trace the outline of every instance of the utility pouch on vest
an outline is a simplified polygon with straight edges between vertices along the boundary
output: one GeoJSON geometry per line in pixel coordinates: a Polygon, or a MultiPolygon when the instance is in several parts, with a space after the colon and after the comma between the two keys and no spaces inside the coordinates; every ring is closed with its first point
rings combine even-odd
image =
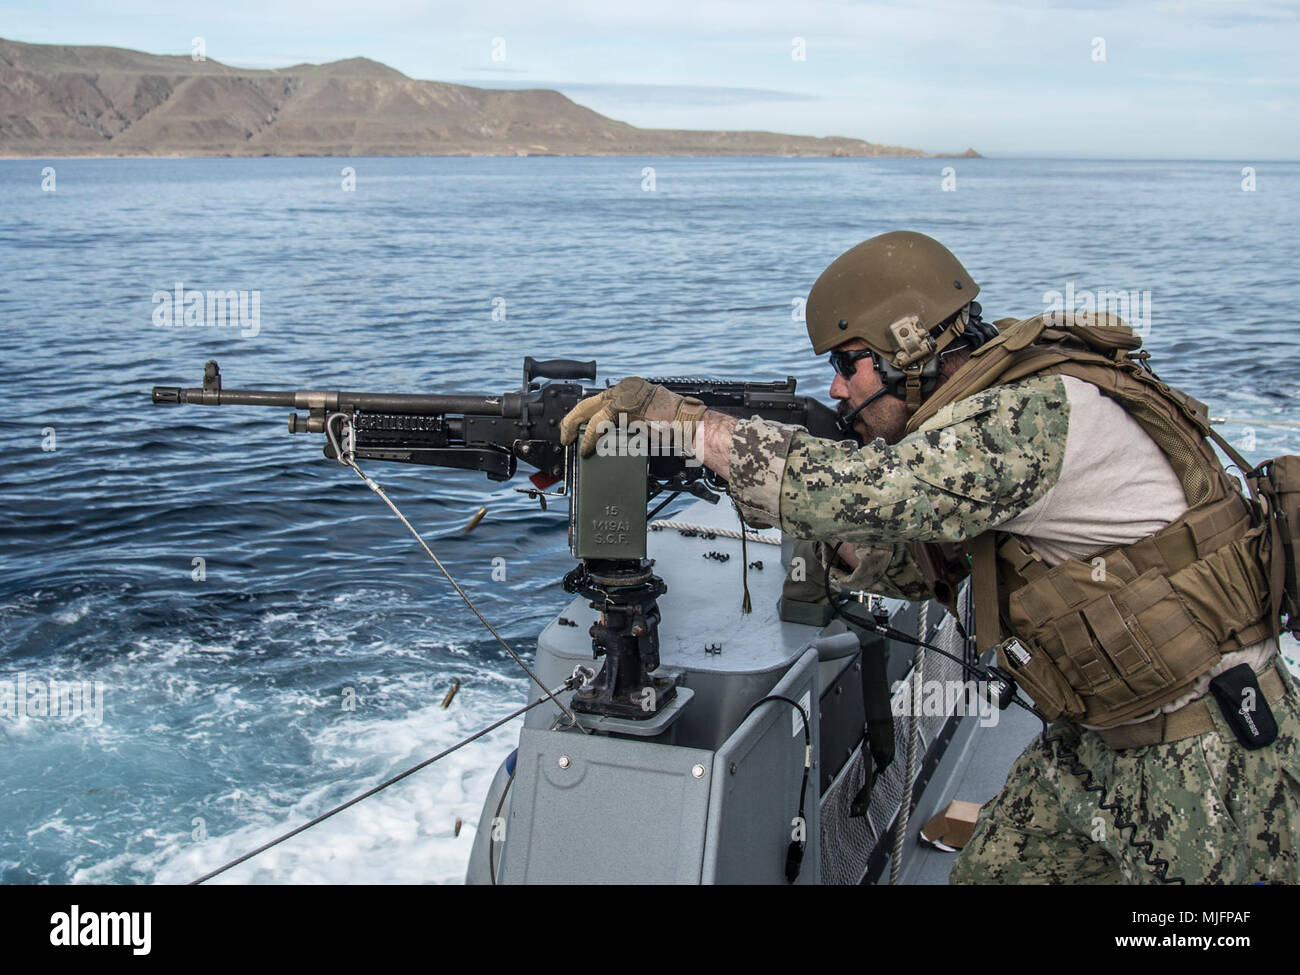
{"type": "Polygon", "coordinates": [[[1272,544],[1280,550],[1273,552],[1273,559],[1281,561],[1283,568],[1279,582],[1281,587],[1279,613],[1287,617],[1287,630],[1300,635],[1300,512],[1300,456],[1288,455],[1266,461],[1249,473],[1248,478],[1259,493],[1268,499],[1273,529],[1272,544]]]}
{"type": "Polygon", "coordinates": [[[1248,749],[1259,749],[1272,744],[1277,737],[1278,729],[1276,720],[1254,673],[1249,664],[1243,663],[1224,672],[1213,679],[1209,686],[1224,716],[1240,743],[1248,749]]]}
{"type": "Polygon", "coordinates": [[[1220,658],[1219,650],[1194,620],[1166,577],[1154,568],[1133,576],[1112,559],[1109,571],[1097,572],[1089,563],[1065,562],[1011,594],[1009,611],[1014,631],[1031,645],[1040,648],[1046,669],[1055,670],[1059,680],[1077,694],[1078,714],[1062,711],[1064,717],[1099,726],[1111,725],[1151,710],[1191,683],[1220,658]]]}

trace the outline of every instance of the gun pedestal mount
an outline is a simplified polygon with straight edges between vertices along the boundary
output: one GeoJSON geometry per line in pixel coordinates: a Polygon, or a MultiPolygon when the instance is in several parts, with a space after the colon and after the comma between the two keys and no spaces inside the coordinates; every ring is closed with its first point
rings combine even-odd
{"type": "Polygon", "coordinates": [[[668,674],[652,674],[660,665],[658,627],[661,618],[657,598],[668,591],[665,582],[652,571],[653,559],[586,559],[562,580],[566,591],[581,594],[590,600],[590,607],[601,612],[601,620],[589,628],[594,656],[606,658],[603,666],[592,683],[576,692],[570,706],[577,713],[637,720],[655,718],[676,696],[676,677],[668,674]]]}

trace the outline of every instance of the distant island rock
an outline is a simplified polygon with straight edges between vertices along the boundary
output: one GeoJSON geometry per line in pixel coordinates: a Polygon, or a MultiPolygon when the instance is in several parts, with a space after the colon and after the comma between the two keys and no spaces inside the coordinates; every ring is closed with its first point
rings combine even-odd
{"type": "Polygon", "coordinates": [[[981,154],[972,148],[967,148],[964,152],[955,154],[947,153],[942,153],[934,154],[931,158],[984,158],[981,154]]]}
{"type": "MultiPolygon", "coordinates": [[[[927,157],[924,151],[839,137],[812,137],[752,131],[642,129],[600,115],[553,90],[496,90],[414,79],[366,57],[272,70],[237,69],[218,62],[105,47],[28,44],[0,39],[0,157],[107,156],[705,155],[856,157],[927,157]]],[[[978,157],[972,149],[960,157],[978,157]]]]}

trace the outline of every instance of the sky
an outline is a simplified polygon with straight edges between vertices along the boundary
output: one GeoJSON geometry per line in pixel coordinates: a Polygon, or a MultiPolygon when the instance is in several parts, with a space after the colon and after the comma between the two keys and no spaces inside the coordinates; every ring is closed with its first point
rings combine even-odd
{"type": "Polygon", "coordinates": [[[605,115],[643,127],[765,130],[819,136],[840,135],[943,153],[973,147],[989,156],[1221,159],[1244,162],[1300,158],[1300,0],[1039,0],[920,0],[916,2],[860,0],[483,0],[455,4],[394,0],[238,0],[195,2],[156,0],[0,0],[0,37],[36,43],[108,45],[164,54],[188,54],[200,36],[207,56],[232,65],[268,68],[362,56],[386,63],[412,77],[492,87],[554,88],[605,115]]]}

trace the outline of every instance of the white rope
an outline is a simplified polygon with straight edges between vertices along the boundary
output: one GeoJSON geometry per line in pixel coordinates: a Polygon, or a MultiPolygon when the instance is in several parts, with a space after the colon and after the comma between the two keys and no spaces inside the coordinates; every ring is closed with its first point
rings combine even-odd
{"type": "MultiPolygon", "coordinates": [[[[693,531],[702,535],[706,533],[721,537],[739,540],[743,537],[739,530],[670,520],[659,520],[651,523],[650,528],[655,529],[667,528],[682,531],[693,531]]],[[[744,538],[749,541],[780,546],[781,540],[780,536],[765,535],[755,531],[748,531],[744,533],[744,538]]]]}
{"type": "Polygon", "coordinates": [[[906,768],[902,800],[896,824],[892,851],[889,884],[897,885],[901,877],[905,841],[909,822],[917,755],[919,720],[922,700],[925,648],[918,645],[915,652],[912,677],[912,705],[907,724],[908,738],[906,749],[906,768]]]}

